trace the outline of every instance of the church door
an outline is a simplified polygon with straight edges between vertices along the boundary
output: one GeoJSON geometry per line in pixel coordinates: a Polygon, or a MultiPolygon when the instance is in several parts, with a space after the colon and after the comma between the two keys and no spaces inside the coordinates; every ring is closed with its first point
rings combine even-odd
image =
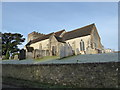
{"type": "Polygon", "coordinates": [[[55,56],[56,54],[56,47],[54,46],[52,46],[52,56],[55,56]]]}

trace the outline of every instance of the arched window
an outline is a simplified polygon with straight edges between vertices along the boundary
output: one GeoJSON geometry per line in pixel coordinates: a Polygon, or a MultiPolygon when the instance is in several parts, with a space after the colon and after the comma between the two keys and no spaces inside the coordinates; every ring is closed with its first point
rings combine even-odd
{"type": "Polygon", "coordinates": [[[82,51],[82,42],[80,42],[80,51],[82,51]]]}
{"type": "Polygon", "coordinates": [[[84,51],[85,49],[85,45],[83,40],[81,38],[80,45],[80,51],[84,51]]]}

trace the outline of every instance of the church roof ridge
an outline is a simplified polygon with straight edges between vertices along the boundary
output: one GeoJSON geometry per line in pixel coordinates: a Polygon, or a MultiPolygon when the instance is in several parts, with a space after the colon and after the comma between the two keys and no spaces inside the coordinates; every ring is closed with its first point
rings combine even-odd
{"type": "Polygon", "coordinates": [[[62,32],[60,31],[65,31],[65,29],[61,29],[63,30],[60,30],[56,32],[53,33],[55,33],[62,32]]]}
{"type": "Polygon", "coordinates": [[[42,40],[48,39],[53,33],[60,42],[65,42],[63,41],[67,40],[79,37],[83,36],[90,35],[92,30],[93,26],[95,26],[94,22],[93,24],[87,25],[83,27],[75,29],[76,30],[69,31],[64,34],[62,38],[59,37],[64,30],[65,32],[65,29],[55,32],[49,33],[50,34],[45,34],[45,35],[36,39],[32,40],[29,42],[27,42],[29,43],[25,45],[31,44],[42,40]]]}
{"type": "Polygon", "coordinates": [[[55,32],[51,32],[53,33],[50,33],[38,38],[30,41],[30,44],[43,40],[47,39],[55,32]]]}
{"type": "Polygon", "coordinates": [[[63,31],[64,33],[65,29],[61,30],[56,32],[54,32],[56,36],[60,36],[63,31]]]}
{"type": "Polygon", "coordinates": [[[64,34],[63,37],[64,40],[67,40],[79,37],[83,36],[90,35],[94,25],[96,25],[94,23],[80,28],[78,28],[74,30],[69,31],[64,34]]]}
{"type": "Polygon", "coordinates": [[[76,29],[66,32],[67,33],[72,32],[83,29],[84,28],[91,27],[89,26],[94,26],[96,24],[94,23],[87,25],[76,29]]]}

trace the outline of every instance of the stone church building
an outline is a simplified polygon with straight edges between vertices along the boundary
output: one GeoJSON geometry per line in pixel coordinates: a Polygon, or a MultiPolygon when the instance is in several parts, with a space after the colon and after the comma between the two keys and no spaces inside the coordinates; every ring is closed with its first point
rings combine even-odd
{"type": "Polygon", "coordinates": [[[62,30],[57,32],[53,32],[49,34],[43,34],[35,32],[28,34],[28,42],[25,47],[25,48],[27,52],[27,57],[32,56],[33,58],[45,56],[57,56],[64,57],[72,55],[85,54],[94,54],[101,53],[103,48],[102,47],[101,40],[96,27],[95,24],[91,24],[80,28],[70,31],[66,32],[68,31],[62,30]]]}

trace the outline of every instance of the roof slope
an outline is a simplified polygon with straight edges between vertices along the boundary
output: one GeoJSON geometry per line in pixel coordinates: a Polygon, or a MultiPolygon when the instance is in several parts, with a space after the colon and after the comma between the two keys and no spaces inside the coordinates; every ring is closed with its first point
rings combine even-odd
{"type": "Polygon", "coordinates": [[[55,37],[59,43],[60,42],[65,43],[63,39],[60,37],[55,36],[55,37]]]}
{"type": "Polygon", "coordinates": [[[60,30],[62,31],[55,32],[55,36],[59,37],[65,30],[60,30]]]}
{"type": "Polygon", "coordinates": [[[75,38],[84,36],[89,35],[90,35],[92,30],[94,29],[92,28],[96,25],[95,24],[92,24],[85,26],[81,28],[76,29],[65,33],[62,38],[58,36],[60,36],[65,30],[63,30],[56,32],[51,33],[38,38],[31,41],[26,44],[27,45],[31,45],[29,44],[35,43],[39,41],[41,41],[47,39],[52,35],[54,34],[56,38],[58,41],[59,42],[63,42],[67,40],[75,38]]]}
{"type": "Polygon", "coordinates": [[[29,44],[35,43],[39,41],[41,41],[49,38],[53,33],[52,33],[45,35],[36,39],[32,40],[25,45],[31,45],[29,44]]]}
{"type": "Polygon", "coordinates": [[[32,40],[25,45],[31,45],[29,44],[35,43],[39,41],[41,41],[47,39],[53,34],[55,34],[56,38],[59,42],[62,42],[62,39],[58,37],[62,34],[62,32],[66,31],[64,30],[60,30],[62,31],[54,32],[56,33],[53,32],[49,34],[43,36],[36,39],[32,40]]]}
{"type": "Polygon", "coordinates": [[[90,35],[93,28],[94,24],[90,24],[92,25],[88,25],[84,27],[80,28],[67,32],[63,35],[63,39],[66,40],[72,39],[75,38],[84,36],[89,35],[90,35]]]}

